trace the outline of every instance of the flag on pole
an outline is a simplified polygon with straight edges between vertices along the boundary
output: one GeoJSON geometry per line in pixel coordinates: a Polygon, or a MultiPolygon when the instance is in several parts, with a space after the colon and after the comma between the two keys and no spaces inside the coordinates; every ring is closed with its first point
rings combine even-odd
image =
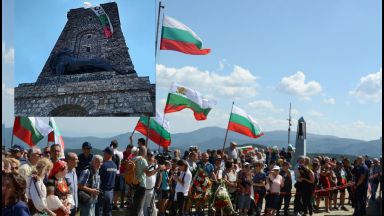
{"type": "Polygon", "coordinates": [[[62,150],[61,155],[61,157],[64,157],[64,146],[65,148],[63,137],[62,137],[60,132],[53,117],[50,117],[49,120],[49,126],[53,129],[48,135],[48,142],[53,142],[55,144],[60,144],[62,150]]]}
{"type": "Polygon", "coordinates": [[[177,112],[187,108],[191,109],[194,113],[195,120],[203,120],[207,119],[207,115],[216,104],[216,101],[203,98],[200,93],[194,90],[180,85],[175,83],[172,83],[170,91],[168,96],[164,113],[168,113],[177,112]]]}
{"type": "Polygon", "coordinates": [[[202,40],[188,27],[182,23],[168,16],[164,16],[162,30],[161,39],[160,50],[172,50],[194,55],[205,55],[209,53],[211,49],[202,49],[202,40]]]}
{"type": "Polygon", "coordinates": [[[234,131],[239,133],[253,138],[257,138],[263,135],[264,135],[261,128],[260,127],[254,119],[243,110],[238,107],[234,105],[233,107],[232,114],[231,112],[228,128],[228,130],[234,131]]]}
{"type": "Polygon", "coordinates": [[[166,147],[170,146],[171,142],[171,136],[169,132],[170,125],[168,120],[160,113],[156,111],[156,116],[155,118],[151,118],[147,116],[141,116],[135,128],[135,130],[139,132],[145,136],[147,136],[147,132],[149,131],[149,139],[160,146],[165,147],[166,147]],[[148,126],[148,118],[150,118],[149,121],[149,129],[148,126]]]}
{"type": "Polygon", "coordinates": [[[254,150],[254,148],[253,147],[249,145],[250,146],[244,146],[238,147],[236,148],[244,154],[246,154],[250,151],[254,150]]]}
{"type": "Polygon", "coordinates": [[[113,31],[113,27],[109,17],[106,13],[102,7],[103,6],[94,6],[96,7],[91,7],[92,11],[95,13],[98,18],[101,25],[103,29],[104,36],[105,38],[109,38],[112,37],[113,31]]]}
{"type": "Polygon", "coordinates": [[[13,135],[17,137],[31,147],[35,146],[37,143],[52,131],[52,128],[41,119],[42,118],[36,117],[23,117],[17,116],[15,118],[13,130],[13,135]]]}

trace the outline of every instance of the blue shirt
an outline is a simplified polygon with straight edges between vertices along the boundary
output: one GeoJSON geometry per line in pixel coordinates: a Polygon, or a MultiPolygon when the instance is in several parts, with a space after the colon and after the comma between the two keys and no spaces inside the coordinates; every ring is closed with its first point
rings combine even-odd
{"type": "Polygon", "coordinates": [[[209,177],[210,175],[211,177],[212,172],[213,174],[214,169],[214,165],[208,162],[205,164],[203,163],[205,162],[201,162],[200,165],[201,169],[202,167],[203,169],[209,177]]]}
{"type": "Polygon", "coordinates": [[[113,189],[115,185],[115,180],[117,171],[117,167],[115,163],[113,161],[109,160],[104,162],[103,163],[99,171],[101,183],[100,189],[104,191],[108,191],[113,190],[113,189]]]}
{"type": "MultiPolygon", "coordinates": [[[[263,171],[259,171],[261,172],[255,174],[253,178],[253,182],[258,184],[263,183],[265,183],[267,177],[265,173],[263,171]]],[[[260,191],[265,190],[267,189],[263,186],[264,187],[256,186],[254,188],[255,191],[260,191]]]]}
{"type": "Polygon", "coordinates": [[[368,176],[369,172],[368,167],[364,164],[363,164],[358,167],[357,167],[355,175],[356,184],[358,182],[360,177],[363,175],[365,175],[365,178],[362,184],[357,187],[363,187],[367,189],[368,189],[368,176]]]}
{"type": "Polygon", "coordinates": [[[15,204],[11,206],[3,208],[2,211],[2,215],[13,216],[29,216],[31,215],[27,206],[24,202],[20,201],[15,204]]]}
{"type": "Polygon", "coordinates": [[[79,156],[78,154],[78,161],[79,159],[78,165],[76,169],[76,172],[77,176],[80,176],[81,172],[86,169],[90,169],[91,167],[91,163],[93,156],[93,154],[88,155],[87,159],[83,153],[82,152],[79,156]]]}
{"type": "MultiPolygon", "coordinates": [[[[100,179],[99,170],[98,170],[93,174],[92,185],[88,185],[87,182],[91,182],[90,177],[90,173],[91,175],[90,169],[85,169],[87,170],[83,170],[80,175],[78,180],[79,184],[83,185],[84,186],[90,187],[94,189],[99,189],[100,187],[100,179]]],[[[92,196],[91,199],[91,203],[96,203],[98,199],[98,197],[96,196],[92,196]]]]}
{"type": "Polygon", "coordinates": [[[70,185],[69,185],[71,189],[72,194],[75,204],[74,208],[78,207],[78,195],[77,197],[78,191],[78,181],[76,172],[73,170],[70,171],[69,170],[65,177],[70,185]]]}
{"type": "Polygon", "coordinates": [[[163,171],[161,174],[162,179],[161,186],[161,190],[167,191],[165,190],[170,190],[169,183],[168,185],[169,176],[169,172],[167,171],[163,171]]]}

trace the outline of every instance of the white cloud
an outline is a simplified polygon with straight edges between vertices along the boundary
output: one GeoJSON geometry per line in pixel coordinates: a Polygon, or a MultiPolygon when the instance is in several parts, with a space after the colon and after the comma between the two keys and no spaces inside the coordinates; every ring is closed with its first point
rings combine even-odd
{"type": "Polygon", "coordinates": [[[380,71],[375,73],[371,73],[366,76],[361,77],[360,80],[355,89],[350,91],[350,95],[357,97],[362,102],[366,101],[367,100],[371,100],[375,102],[380,102],[382,99],[382,70],[380,67],[380,71]]]}
{"type": "Polygon", "coordinates": [[[276,108],[271,101],[263,100],[258,100],[256,101],[255,101],[248,103],[248,106],[251,108],[261,110],[268,110],[274,112],[281,112],[284,110],[276,108]]]}
{"type": "Polygon", "coordinates": [[[324,98],[323,101],[325,104],[329,104],[333,105],[337,103],[336,102],[335,98],[324,98]]]}
{"type": "Polygon", "coordinates": [[[310,113],[311,116],[318,117],[323,117],[324,115],[324,114],[318,111],[312,110],[310,113]]]}
{"type": "Polygon", "coordinates": [[[277,87],[277,90],[284,93],[297,96],[302,99],[308,100],[313,96],[320,93],[322,91],[322,87],[321,86],[318,82],[314,81],[310,81],[306,83],[305,82],[305,78],[306,80],[305,74],[300,71],[295,74],[291,76],[287,77],[283,77],[277,87]]]}
{"type": "Polygon", "coordinates": [[[5,64],[14,64],[14,49],[13,47],[7,48],[4,41],[2,43],[2,57],[3,55],[2,59],[3,59],[5,64]]]}
{"type": "Polygon", "coordinates": [[[187,66],[180,68],[170,68],[160,64],[157,67],[157,75],[156,84],[160,87],[170,87],[171,83],[174,82],[187,86],[201,92],[203,94],[211,94],[216,96],[237,97],[252,97],[256,95],[258,86],[257,81],[258,77],[254,76],[250,71],[240,66],[235,65],[233,71],[227,75],[222,75],[214,72],[206,71],[202,71],[195,67],[187,66]]]}

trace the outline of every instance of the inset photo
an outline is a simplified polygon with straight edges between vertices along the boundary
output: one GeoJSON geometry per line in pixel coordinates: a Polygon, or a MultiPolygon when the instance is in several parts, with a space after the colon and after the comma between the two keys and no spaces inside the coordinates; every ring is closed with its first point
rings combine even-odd
{"type": "Polygon", "coordinates": [[[43,0],[28,4],[24,1],[15,0],[15,12],[15,87],[14,110],[15,116],[143,116],[155,116],[156,87],[155,82],[155,37],[156,33],[155,2],[134,0],[103,3],[99,4],[80,1],[57,1],[43,0]]]}

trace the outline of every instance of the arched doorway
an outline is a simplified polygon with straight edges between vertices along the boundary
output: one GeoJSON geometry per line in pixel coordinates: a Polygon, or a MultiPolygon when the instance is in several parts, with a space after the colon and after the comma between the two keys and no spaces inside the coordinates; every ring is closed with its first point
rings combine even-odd
{"type": "Polygon", "coordinates": [[[50,112],[50,116],[67,116],[65,117],[74,116],[87,116],[89,115],[86,109],[78,105],[63,105],[56,108],[50,112]]]}

